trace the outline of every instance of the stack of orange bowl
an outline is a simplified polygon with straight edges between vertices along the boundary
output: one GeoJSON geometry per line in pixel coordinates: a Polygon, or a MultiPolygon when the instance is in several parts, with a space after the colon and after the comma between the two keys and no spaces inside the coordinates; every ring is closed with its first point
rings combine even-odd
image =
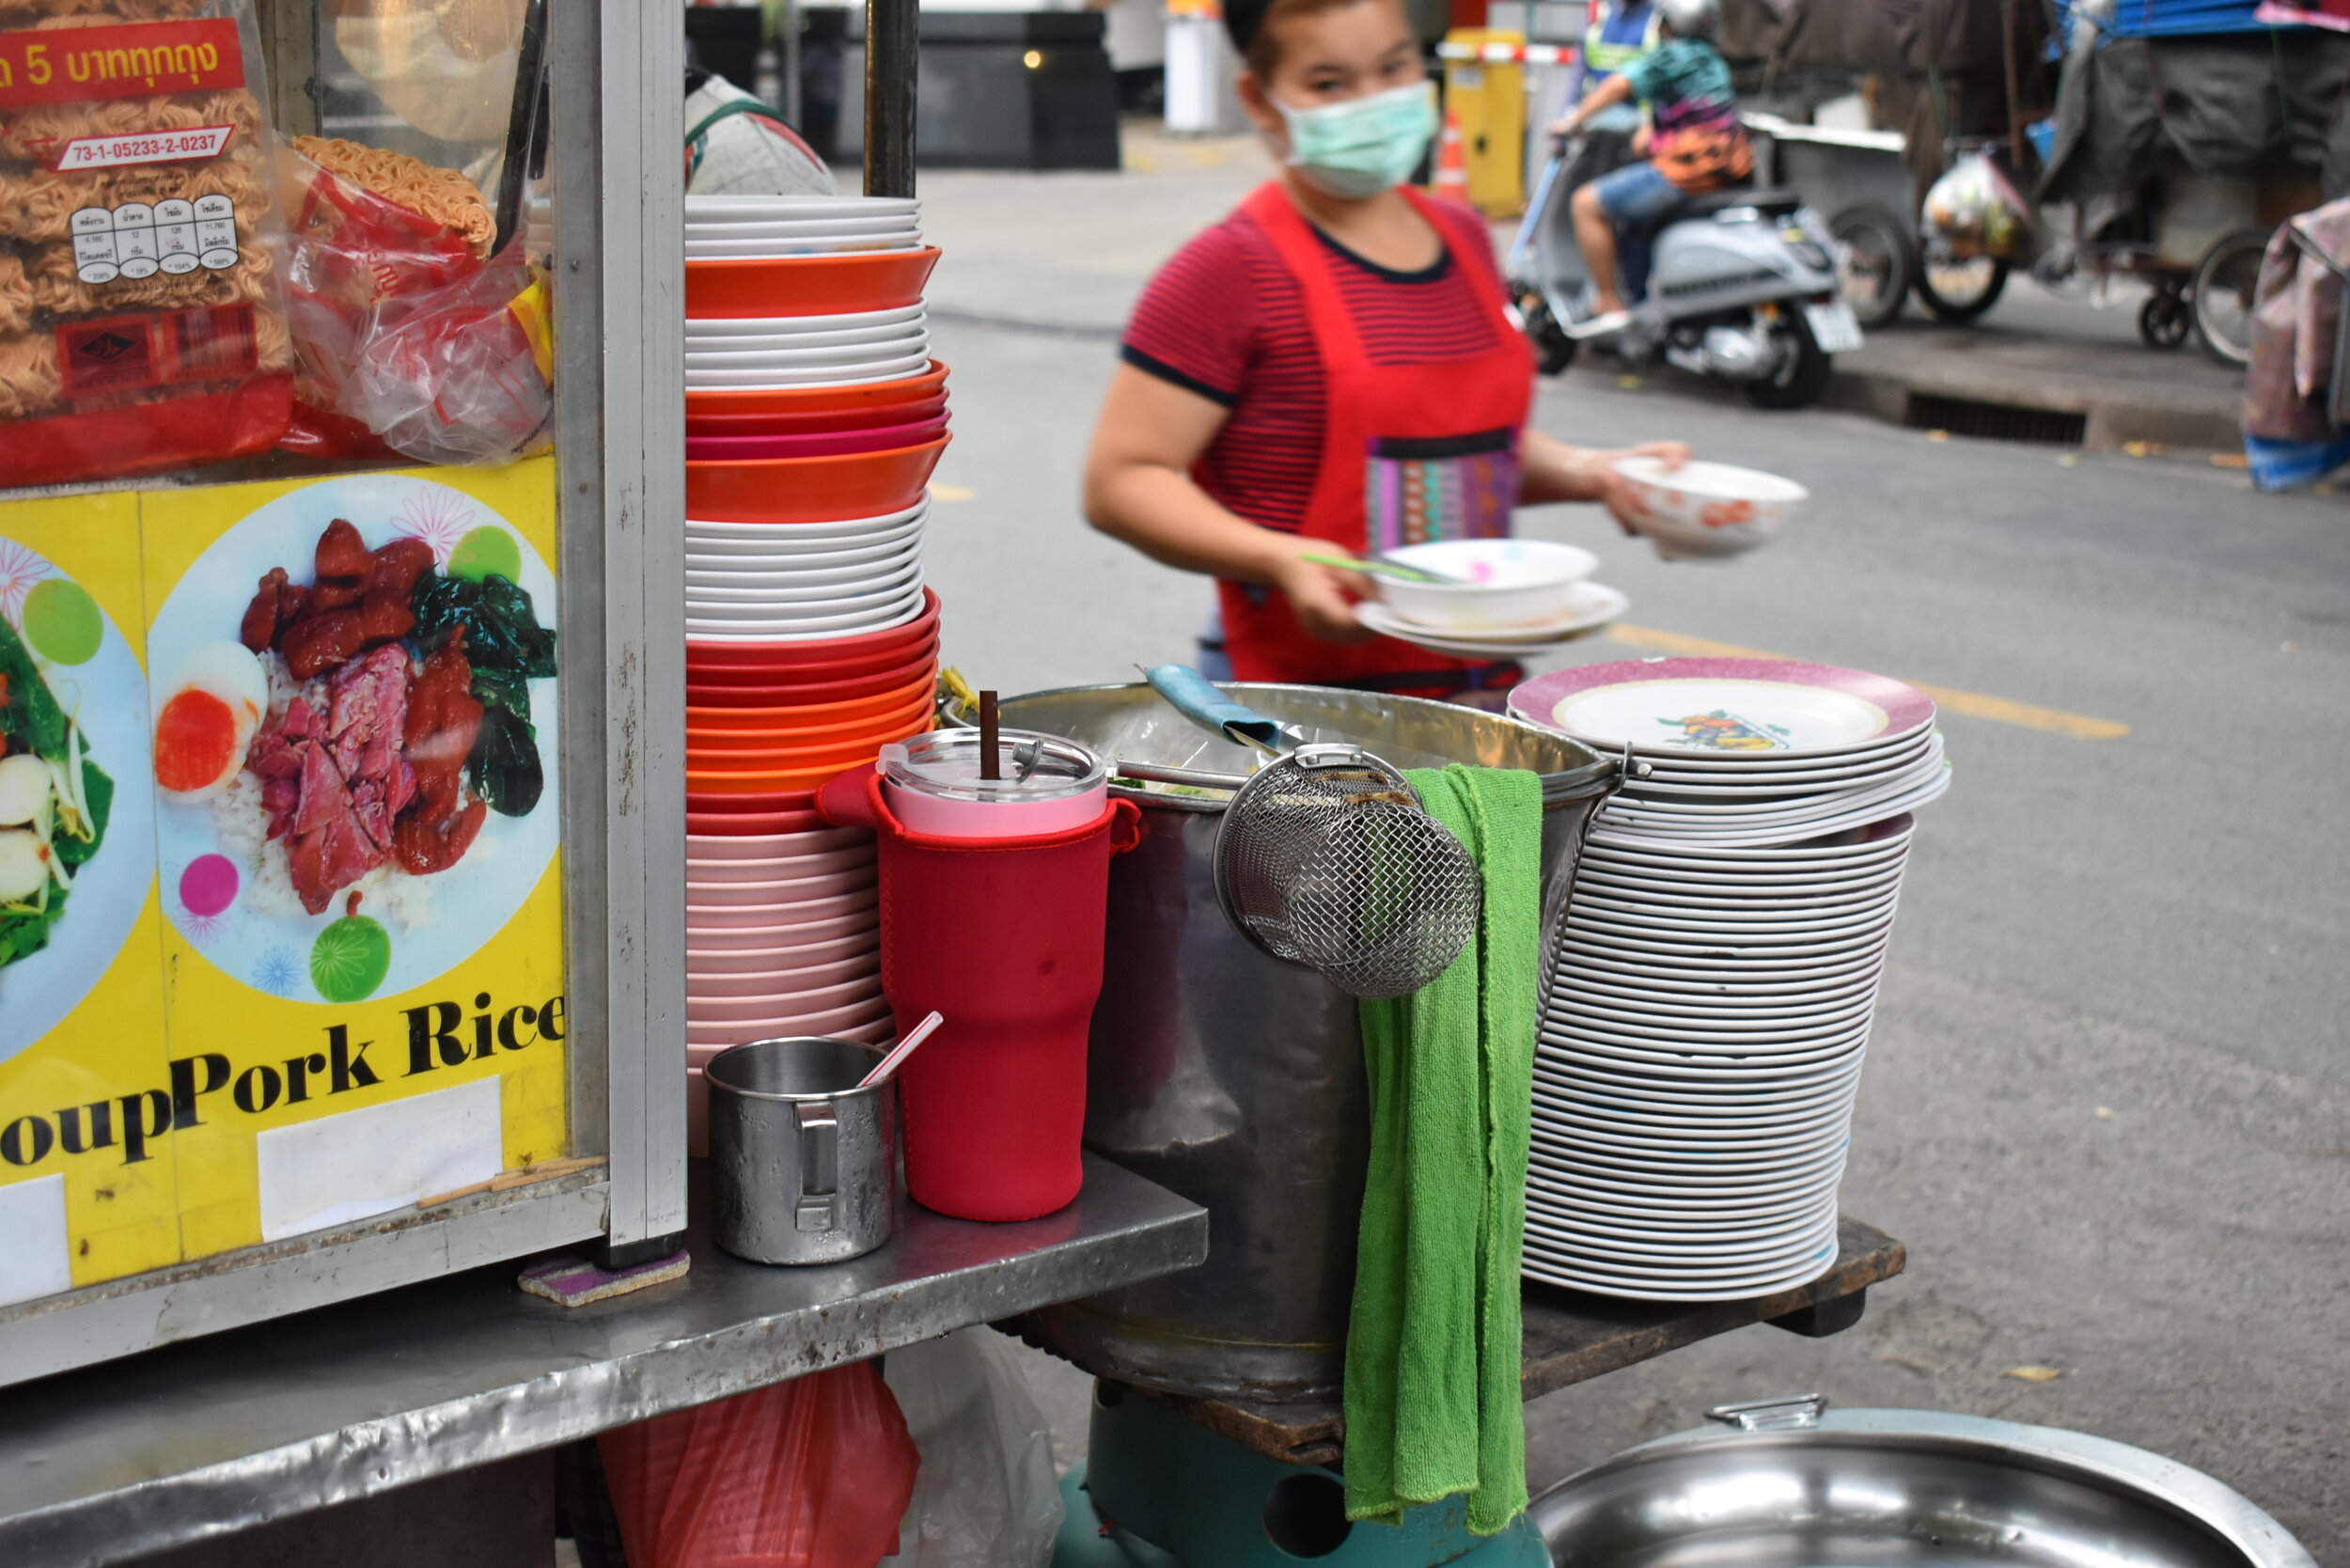
{"type": "Polygon", "coordinates": [[[688,1025],[693,1145],[700,1150],[705,1105],[700,1065],[728,1044],[774,1035],[830,1035],[881,1042],[893,1026],[880,985],[875,857],[870,832],[829,828],[812,810],[814,791],[834,775],[874,760],[883,745],[932,727],[940,606],[921,576],[927,481],[947,444],[946,367],[929,358],[920,291],[939,252],[921,243],[913,203],[853,197],[687,197],[687,479],[688,1025]]]}

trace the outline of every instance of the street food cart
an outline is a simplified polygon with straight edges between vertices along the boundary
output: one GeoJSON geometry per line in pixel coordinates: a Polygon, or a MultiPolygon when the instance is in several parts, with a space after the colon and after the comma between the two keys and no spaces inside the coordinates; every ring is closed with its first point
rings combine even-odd
{"type": "MultiPolygon", "coordinates": [[[[0,901],[0,1560],[113,1562],[204,1541],[248,1561],[254,1526],[349,1560],[491,1561],[517,1521],[542,1544],[554,1444],[1198,1262],[1204,1220],[1193,1206],[1097,1161],[1075,1205],[1033,1224],[988,1227],[916,1215],[884,1252],[830,1270],[767,1270],[713,1253],[688,1189],[685,1114],[681,385],[682,26],[670,8],[132,1],[90,30],[44,30],[45,0],[0,5],[2,359],[7,360],[0,548],[9,771],[39,785],[8,839],[42,874],[0,901]],[[475,378],[494,414],[413,424],[431,437],[367,454],[286,334],[316,349],[337,294],[288,243],[388,219],[362,186],[372,178],[467,193],[476,254],[413,226],[332,281],[348,289],[475,277],[494,223],[530,269],[465,327],[522,347],[475,378]],[[690,1275],[645,1297],[573,1311],[515,1290],[515,1260],[561,1249],[609,1270],[687,1252],[690,1275]],[[420,463],[413,454],[520,417],[508,462],[420,463]],[[272,129],[342,175],[270,188],[272,129]],[[454,715],[507,739],[502,761],[446,742],[454,715]],[[383,717],[402,683],[368,671],[373,650],[409,668],[404,723],[383,717]],[[280,795],[223,757],[284,757],[280,795]],[[446,599],[450,626],[418,625],[413,606],[446,599]],[[307,412],[319,444],[283,449],[307,412]],[[70,184],[70,213],[33,196],[70,184]]],[[[870,20],[869,184],[912,194],[913,6],[883,4],[870,20]]]]}

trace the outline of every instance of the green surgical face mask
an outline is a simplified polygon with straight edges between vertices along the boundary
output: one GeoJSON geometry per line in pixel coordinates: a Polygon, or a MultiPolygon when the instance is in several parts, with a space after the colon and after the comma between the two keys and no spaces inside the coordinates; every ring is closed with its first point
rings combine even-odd
{"type": "Polygon", "coordinates": [[[1425,81],[1358,99],[1297,110],[1273,100],[1285,121],[1290,146],[1287,163],[1309,182],[1332,196],[1351,199],[1365,199],[1400,184],[1416,169],[1439,128],[1434,84],[1425,81]]]}

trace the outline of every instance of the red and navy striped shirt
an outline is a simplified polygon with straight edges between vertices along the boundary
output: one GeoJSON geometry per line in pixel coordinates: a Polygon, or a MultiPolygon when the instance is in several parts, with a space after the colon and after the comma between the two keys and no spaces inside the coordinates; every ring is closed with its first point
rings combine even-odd
{"type": "MultiPolygon", "coordinates": [[[[1122,337],[1122,358],[1136,367],[1224,405],[1230,414],[1200,461],[1198,477],[1210,496],[1249,521],[1292,533],[1301,526],[1318,471],[1324,428],[1325,375],[1307,319],[1304,296],[1269,238],[1250,215],[1238,212],[1195,237],[1164,266],[1141,295],[1122,337]]],[[[1467,269],[1454,267],[1449,250],[1429,270],[1404,274],[1372,264],[1315,230],[1338,260],[1339,288],[1372,362],[1402,367],[1470,355],[1491,347],[1495,327],[1480,293],[1504,289],[1481,217],[1448,202],[1438,208],[1452,243],[1478,259],[1467,269]]]]}

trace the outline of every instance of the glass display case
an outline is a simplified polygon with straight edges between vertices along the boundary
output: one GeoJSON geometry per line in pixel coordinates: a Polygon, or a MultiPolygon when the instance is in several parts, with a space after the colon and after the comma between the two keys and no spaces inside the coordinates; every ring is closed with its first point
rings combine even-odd
{"type": "Polygon", "coordinates": [[[522,0],[0,0],[0,1383],[574,1242],[625,1261],[672,1250],[684,1225],[682,557],[682,30],[672,8],[522,0]]]}

